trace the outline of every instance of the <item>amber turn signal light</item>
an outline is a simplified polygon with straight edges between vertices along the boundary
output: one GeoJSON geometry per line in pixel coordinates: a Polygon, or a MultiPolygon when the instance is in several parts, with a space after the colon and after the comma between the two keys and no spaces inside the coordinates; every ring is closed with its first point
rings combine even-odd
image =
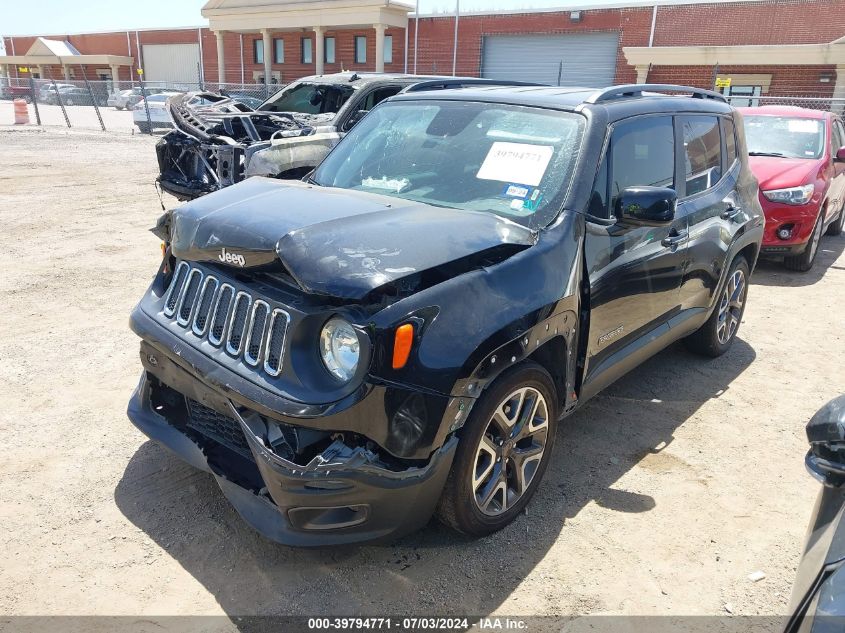
{"type": "Polygon", "coordinates": [[[400,369],[404,367],[407,362],[413,342],[414,328],[412,324],[407,323],[398,327],[395,333],[392,367],[394,369],[400,369]]]}

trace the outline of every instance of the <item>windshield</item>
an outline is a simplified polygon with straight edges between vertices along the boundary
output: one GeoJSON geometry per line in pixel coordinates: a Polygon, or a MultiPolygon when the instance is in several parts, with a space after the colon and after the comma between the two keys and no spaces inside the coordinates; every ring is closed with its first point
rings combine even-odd
{"type": "Polygon", "coordinates": [[[763,115],[747,115],[744,117],[746,137],[749,155],[770,155],[791,158],[818,159],[823,154],[825,129],[823,120],[817,119],[763,115]]]}
{"type": "Polygon", "coordinates": [[[354,91],[354,87],[343,84],[325,84],[300,82],[287,87],[266,101],[259,109],[263,111],[276,112],[292,112],[310,114],[337,113],[354,91]]]}
{"type": "Polygon", "coordinates": [[[583,118],[579,115],[527,107],[470,102],[399,102],[384,102],[352,129],[316,170],[313,179],[319,185],[367,191],[450,208],[494,213],[533,227],[544,226],[557,215],[571,180],[583,129],[583,118]]]}

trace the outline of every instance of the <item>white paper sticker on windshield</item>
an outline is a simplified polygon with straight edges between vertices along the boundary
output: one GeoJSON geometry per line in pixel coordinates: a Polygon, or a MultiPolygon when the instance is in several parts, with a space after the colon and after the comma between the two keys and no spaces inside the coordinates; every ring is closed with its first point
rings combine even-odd
{"type": "Polygon", "coordinates": [[[818,125],[817,121],[810,119],[790,119],[788,122],[788,132],[805,133],[816,133],[818,130],[818,125]]]}
{"type": "Polygon", "coordinates": [[[494,142],[477,174],[477,178],[481,179],[515,183],[531,186],[538,186],[544,175],[552,156],[554,149],[550,146],[503,142],[494,142]]]}

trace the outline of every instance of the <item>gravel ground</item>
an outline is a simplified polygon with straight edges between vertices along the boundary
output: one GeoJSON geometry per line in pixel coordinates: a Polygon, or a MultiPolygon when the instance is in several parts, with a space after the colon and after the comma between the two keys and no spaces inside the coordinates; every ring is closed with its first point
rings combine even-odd
{"type": "Polygon", "coordinates": [[[0,223],[5,251],[0,264],[0,385],[0,432],[4,449],[0,467],[0,546],[5,554],[0,577],[0,614],[230,614],[416,613],[545,614],[726,614],[784,614],[817,486],[804,470],[804,423],[817,408],[842,390],[845,315],[845,237],[824,237],[816,268],[803,276],[766,263],[755,272],[741,335],[728,355],[705,361],[674,346],[634,370],[561,426],[553,462],[528,512],[499,534],[478,541],[461,538],[435,523],[394,545],[299,551],[268,542],[249,529],[228,505],[211,477],[192,469],[144,437],[126,419],[125,406],[139,375],[138,342],[127,326],[127,315],[148,284],[160,258],[159,241],[147,232],[162,210],[154,188],[154,140],[149,137],[15,128],[0,126],[0,223]],[[756,584],[746,577],[759,569],[767,576],[756,584]]]}
{"type": "MultiPolygon", "coordinates": [[[[126,134],[139,134],[138,128],[133,124],[133,112],[125,110],[118,110],[112,107],[100,107],[100,113],[107,131],[111,133],[126,134]]],[[[100,123],[93,106],[82,106],[77,105],[65,107],[72,129],[95,130],[101,130],[100,123]]],[[[60,106],[39,104],[38,108],[41,119],[43,125],[48,127],[68,128],[60,106]]],[[[10,125],[14,123],[14,107],[12,101],[3,99],[0,103],[0,125],[10,125]]],[[[36,128],[36,119],[34,106],[30,103],[28,107],[30,122],[29,126],[17,126],[36,128]]],[[[162,130],[155,133],[163,133],[162,130]]]]}

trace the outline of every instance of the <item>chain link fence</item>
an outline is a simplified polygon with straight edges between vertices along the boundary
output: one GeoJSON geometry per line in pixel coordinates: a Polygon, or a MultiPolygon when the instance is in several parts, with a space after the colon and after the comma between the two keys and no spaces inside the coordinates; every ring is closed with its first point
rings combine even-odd
{"type": "Polygon", "coordinates": [[[164,104],[167,98],[173,94],[207,92],[226,95],[254,108],[284,86],[277,84],[259,84],[135,81],[75,80],[20,78],[0,78],[0,123],[12,123],[12,100],[24,99],[30,124],[46,126],[61,126],[133,133],[152,133],[170,128],[172,124],[164,104]]]}
{"type": "MultiPolygon", "coordinates": [[[[148,133],[169,129],[171,124],[167,110],[161,106],[170,94],[189,92],[209,92],[228,95],[254,108],[282,88],[284,84],[255,84],[199,82],[115,81],[73,79],[0,78],[0,123],[11,123],[13,110],[11,100],[20,98],[28,102],[27,110],[31,124],[148,133]]],[[[836,91],[836,73],[826,67],[797,67],[784,69],[732,67],[673,67],[663,66],[650,69],[647,81],[651,83],[670,83],[718,90],[736,107],[782,105],[845,113],[845,94],[836,91]]]]}

